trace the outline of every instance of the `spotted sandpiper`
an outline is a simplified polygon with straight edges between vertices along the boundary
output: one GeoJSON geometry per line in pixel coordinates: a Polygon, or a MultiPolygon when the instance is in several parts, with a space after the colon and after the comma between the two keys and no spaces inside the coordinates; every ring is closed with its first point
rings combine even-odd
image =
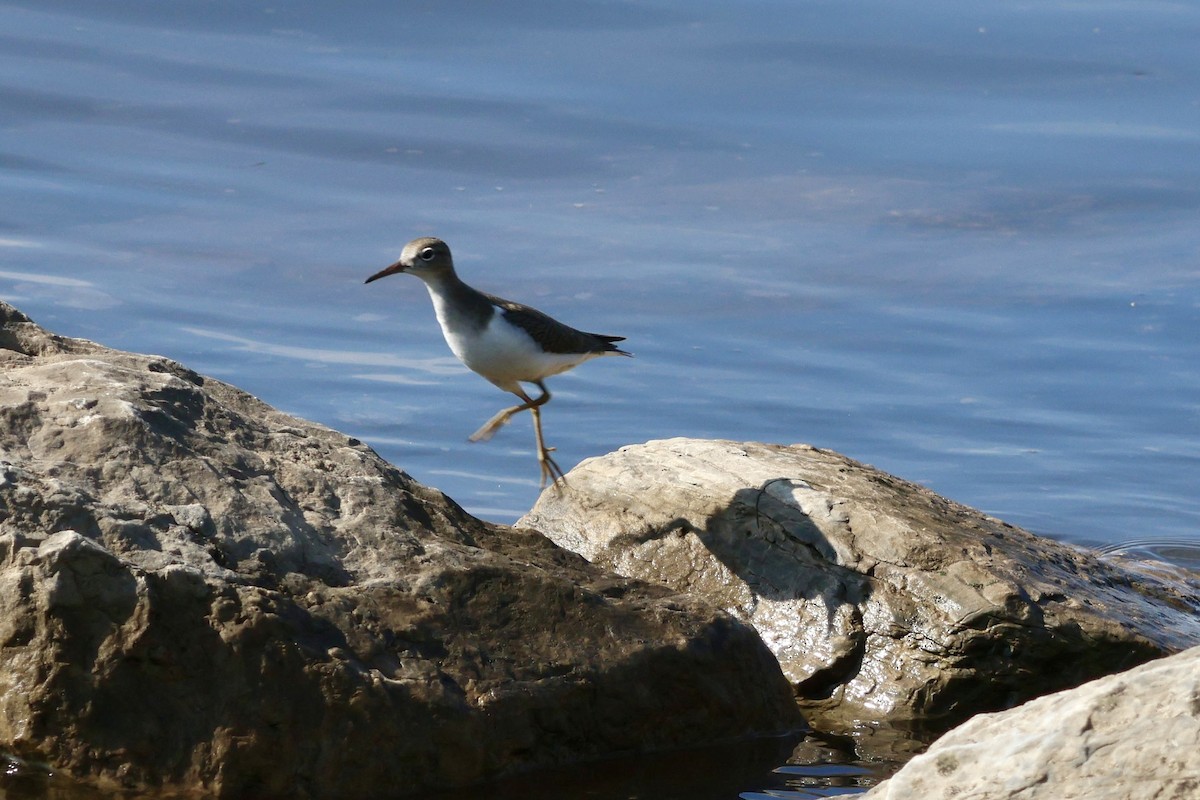
{"type": "Polygon", "coordinates": [[[397,261],[367,279],[366,283],[397,273],[407,272],[421,279],[427,288],[446,342],[462,363],[498,387],[519,397],[523,403],[501,410],[470,437],[470,441],[486,441],[515,414],[528,409],[532,415],[543,487],[549,477],[554,485],[565,477],[544,443],[539,409],[552,398],[543,379],[566,371],[596,356],[632,355],[615,347],[614,342],[624,341],[624,337],[583,332],[566,325],[533,308],[478,291],[462,281],[455,272],[449,246],[438,238],[424,237],[408,242],[397,261]],[[521,382],[536,385],[543,394],[533,399],[521,388],[521,382]]]}

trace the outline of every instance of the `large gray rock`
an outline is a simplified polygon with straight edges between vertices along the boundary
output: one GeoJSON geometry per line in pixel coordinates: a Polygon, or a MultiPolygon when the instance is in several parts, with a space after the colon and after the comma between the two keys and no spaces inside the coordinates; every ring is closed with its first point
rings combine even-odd
{"type": "Polygon", "coordinates": [[[529,515],[520,521],[603,567],[709,598],[754,625],[771,648],[815,723],[838,727],[851,720],[922,722],[942,730],[978,711],[1001,708],[1200,643],[1200,594],[1193,585],[1121,569],[1077,548],[1041,538],[837,454],[810,447],[675,439],[634,446],[582,463],[568,474],[569,490],[545,492],[529,515]]]}
{"type": "Polygon", "coordinates": [[[795,727],[800,721],[786,681],[753,630],[707,604],[665,588],[614,577],[531,532],[484,524],[382,460],[360,441],[278,412],[247,394],[163,358],[125,353],[50,334],[0,303],[0,748],[102,785],[168,788],[223,797],[371,797],[470,782],[496,773],[605,753],[664,747],[795,727]]]}
{"type": "Polygon", "coordinates": [[[998,713],[980,715],[942,737],[928,751],[909,762],[898,773],[866,794],[863,800],[1127,800],[1194,800],[1200,797],[1200,647],[998,713]]]}

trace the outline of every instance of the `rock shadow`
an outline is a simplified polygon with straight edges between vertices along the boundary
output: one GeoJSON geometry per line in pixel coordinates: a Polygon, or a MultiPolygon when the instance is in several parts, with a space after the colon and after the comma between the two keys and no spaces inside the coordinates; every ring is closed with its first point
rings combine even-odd
{"type": "Polygon", "coordinates": [[[818,495],[809,484],[799,479],[779,478],[737,491],[727,503],[708,515],[701,526],[682,516],[654,529],[619,537],[610,544],[612,551],[656,549],[655,559],[667,553],[678,562],[666,570],[684,579],[686,590],[709,597],[751,623],[775,654],[798,695],[810,699],[825,699],[860,671],[868,644],[861,611],[874,589],[871,578],[851,567],[852,555],[841,553],[827,530],[829,525],[849,525],[825,500],[815,516],[806,509],[805,501],[818,495]],[[686,543],[689,538],[704,548],[700,554],[686,543]]]}

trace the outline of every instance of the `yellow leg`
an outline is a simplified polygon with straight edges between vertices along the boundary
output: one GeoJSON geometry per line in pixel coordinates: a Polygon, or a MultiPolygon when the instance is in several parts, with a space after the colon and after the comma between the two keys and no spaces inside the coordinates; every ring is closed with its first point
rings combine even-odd
{"type": "Polygon", "coordinates": [[[523,392],[518,389],[514,394],[524,400],[523,404],[507,408],[497,413],[468,438],[471,442],[488,441],[500,427],[508,423],[512,416],[522,411],[539,407],[550,399],[550,394],[541,383],[537,384],[542,387],[543,394],[535,400],[530,398],[523,392]]]}
{"type": "Polygon", "coordinates": [[[553,486],[557,487],[560,480],[566,485],[565,475],[555,461],[549,455],[554,448],[545,448],[542,431],[539,406],[531,406],[530,411],[533,419],[539,464],[541,471],[541,486],[545,486],[547,478],[550,478],[553,486]]]}
{"type": "Polygon", "coordinates": [[[542,486],[545,486],[547,478],[551,479],[552,484],[557,486],[559,481],[566,483],[564,473],[550,455],[554,448],[545,447],[541,426],[540,407],[550,400],[551,394],[541,381],[534,381],[543,393],[535,400],[519,389],[513,393],[524,401],[522,404],[503,409],[486,422],[482,427],[469,437],[471,442],[484,441],[489,439],[516,414],[525,410],[529,410],[533,419],[541,477],[542,486]]]}

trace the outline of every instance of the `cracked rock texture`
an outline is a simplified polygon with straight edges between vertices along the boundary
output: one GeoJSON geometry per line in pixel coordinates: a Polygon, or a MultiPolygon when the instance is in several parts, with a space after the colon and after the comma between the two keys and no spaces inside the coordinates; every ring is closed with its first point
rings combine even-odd
{"type": "Polygon", "coordinates": [[[980,715],[942,737],[927,752],[912,759],[898,773],[866,794],[862,800],[1126,800],[1194,800],[1200,796],[1200,647],[1178,654],[998,713],[980,715]]]}
{"type": "Polygon", "coordinates": [[[778,659],[809,716],[818,726],[838,727],[854,720],[914,723],[942,731],[981,710],[997,710],[1200,643],[1200,594],[1195,583],[1126,569],[1071,546],[1042,538],[947,500],[923,488],[833,453],[809,447],[672,438],[633,446],[584,462],[569,473],[567,491],[546,491],[522,521],[598,565],[710,599],[754,625],[778,659]]]}
{"type": "Polygon", "coordinates": [[[786,679],[752,629],[701,599],[604,572],[535,533],[482,523],[342,434],[277,412],[253,397],[163,358],[127,353],[49,334],[8,305],[0,308],[0,749],[98,785],[170,789],[193,797],[376,797],[468,783],[490,775],[595,755],[673,746],[795,728],[801,722],[786,679]]]}

